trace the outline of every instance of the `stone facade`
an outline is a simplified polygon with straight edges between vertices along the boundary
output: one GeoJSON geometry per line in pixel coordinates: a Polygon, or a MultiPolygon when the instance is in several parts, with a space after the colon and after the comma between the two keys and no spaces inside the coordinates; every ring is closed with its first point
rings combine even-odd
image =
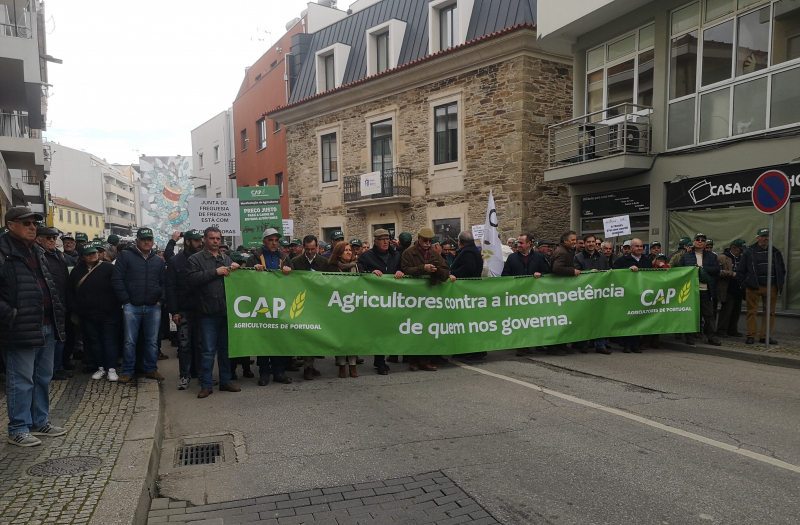
{"type": "Polygon", "coordinates": [[[320,235],[324,228],[343,227],[346,238],[370,239],[375,224],[395,223],[397,231],[415,231],[437,219],[460,218],[462,230],[483,223],[490,189],[494,194],[503,239],[531,229],[540,238],[556,238],[569,227],[570,203],[566,185],[544,183],[543,172],[547,165],[548,125],[568,119],[572,113],[572,67],[532,55],[521,54],[502,61],[382,98],[287,126],[289,172],[292,182],[290,190],[290,217],[294,220],[296,236],[311,233],[320,235]],[[365,207],[343,202],[344,177],[371,172],[369,135],[370,122],[393,118],[394,166],[412,169],[411,199],[400,203],[386,199],[387,205],[365,207]],[[452,101],[458,101],[460,153],[458,162],[439,167],[433,165],[433,106],[452,101]],[[321,184],[320,135],[337,132],[339,182],[321,184]]]}

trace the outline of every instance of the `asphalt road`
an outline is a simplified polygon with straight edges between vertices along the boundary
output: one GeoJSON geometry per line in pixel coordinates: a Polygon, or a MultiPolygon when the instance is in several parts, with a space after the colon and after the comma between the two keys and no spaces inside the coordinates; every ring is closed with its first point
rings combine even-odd
{"type": "Polygon", "coordinates": [[[242,393],[217,392],[205,400],[196,399],[196,381],[188,391],[177,391],[177,358],[159,363],[166,377],[165,454],[174,454],[175,439],[226,432],[241,446],[235,462],[231,454],[221,466],[173,469],[162,459],[160,495],[198,505],[303,490],[389,479],[441,471],[503,524],[557,524],[800,523],[800,371],[727,359],[662,350],[635,354],[545,356],[541,354],[516,359],[508,350],[491,354],[488,361],[473,368],[451,365],[434,372],[409,372],[403,364],[393,365],[390,376],[376,376],[371,366],[361,365],[361,378],[338,379],[332,357],[317,362],[323,377],[305,382],[294,372],[294,384],[257,387],[255,379],[238,379],[242,393]]]}

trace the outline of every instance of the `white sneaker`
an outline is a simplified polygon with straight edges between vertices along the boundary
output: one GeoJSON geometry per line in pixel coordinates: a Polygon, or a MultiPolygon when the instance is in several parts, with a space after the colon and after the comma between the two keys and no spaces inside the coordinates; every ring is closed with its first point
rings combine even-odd
{"type": "Polygon", "coordinates": [[[92,375],[92,379],[97,380],[99,380],[103,378],[106,374],[106,373],[103,367],[99,367],[99,369],[92,375]]]}
{"type": "Polygon", "coordinates": [[[117,382],[119,378],[118,374],[114,368],[110,368],[108,371],[107,376],[108,381],[113,382],[117,382]]]}

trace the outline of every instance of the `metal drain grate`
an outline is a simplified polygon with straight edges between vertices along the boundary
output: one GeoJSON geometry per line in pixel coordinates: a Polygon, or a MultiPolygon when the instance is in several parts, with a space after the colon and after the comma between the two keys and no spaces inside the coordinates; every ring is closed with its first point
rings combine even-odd
{"type": "Polygon", "coordinates": [[[202,444],[181,446],[178,450],[178,466],[186,466],[212,464],[220,462],[222,454],[222,442],[216,442],[214,443],[206,443],[202,444]]]}

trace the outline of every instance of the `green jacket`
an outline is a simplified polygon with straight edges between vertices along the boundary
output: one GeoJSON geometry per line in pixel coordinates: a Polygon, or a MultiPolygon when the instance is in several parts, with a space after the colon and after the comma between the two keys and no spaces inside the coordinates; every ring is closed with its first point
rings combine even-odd
{"type": "Polygon", "coordinates": [[[318,254],[314,257],[313,261],[309,262],[305,254],[299,255],[301,256],[296,257],[291,260],[291,269],[299,271],[310,271],[329,272],[328,259],[318,254]]]}

